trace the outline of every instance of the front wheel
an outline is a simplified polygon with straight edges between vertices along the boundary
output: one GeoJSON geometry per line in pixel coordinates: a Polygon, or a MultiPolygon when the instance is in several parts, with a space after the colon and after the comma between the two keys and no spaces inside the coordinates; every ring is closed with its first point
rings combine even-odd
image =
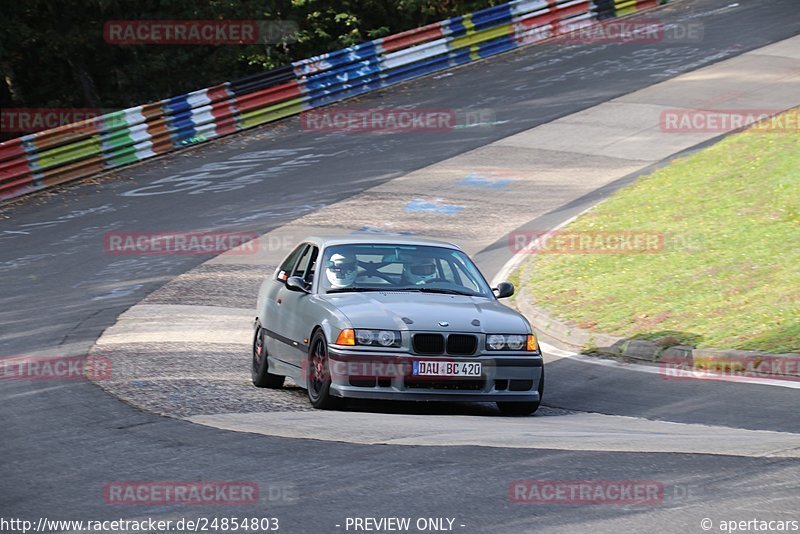
{"type": "Polygon", "coordinates": [[[254,385],[261,388],[271,388],[276,389],[282,387],[286,376],[276,375],[269,372],[267,352],[265,342],[265,331],[259,326],[256,331],[253,343],[251,377],[254,385]]]}
{"type": "Polygon", "coordinates": [[[524,416],[531,415],[538,410],[543,393],[544,383],[544,368],[542,367],[539,384],[537,389],[539,394],[539,400],[528,402],[496,402],[497,405],[502,414],[510,416],[524,416]]]}
{"type": "Polygon", "coordinates": [[[309,350],[308,361],[308,367],[307,392],[309,400],[313,407],[319,409],[335,409],[340,407],[343,402],[342,398],[332,396],[330,392],[331,380],[329,366],[327,343],[323,331],[317,331],[312,338],[309,350]]]}

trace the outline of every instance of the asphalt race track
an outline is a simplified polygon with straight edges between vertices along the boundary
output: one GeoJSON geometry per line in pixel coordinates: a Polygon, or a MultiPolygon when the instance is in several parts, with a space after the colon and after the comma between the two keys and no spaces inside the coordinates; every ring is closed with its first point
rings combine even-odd
{"type": "MultiPolygon", "coordinates": [[[[463,446],[378,445],[277,437],[221,430],[140,411],[85,382],[4,381],[0,387],[0,455],[0,516],[5,517],[98,520],[122,518],[277,517],[284,532],[345,532],[346,517],[454,518],[454,532],[577,531],[638,531],[701,532],[700,520],[799,519],[800,465],[797,455],[748,455],[463,446]],[[248,480],[261,487],[260,504],[245,506],[109,506],[102,497],[105,483],[126,480],[248,480]],[[516,505],[508,497],[513,480],[552,480],[653,480],[664,484],[664,499],[655,506],[516,505]]],[[[0,324],[1,355],[82,355],[123,312],[169,281],[210,258],[199,256],[113,256],[103,251],[103,234],[108,231],[248,231],[264,233],[396,177],[631,92],[800,33],[797,0],[747,2],[686,0],[656,12],[664,22],[703,21],[705,38],[695,43],[538,45],[356,99],[359,105],[492,110],[492,124],[447,133],[317,133],[304,131],[295,118],[119,171],[114,175],[27,197],[0,210],[0,324]]],[[[797,389],[733,383],[670,383],[644,373],[562,359],[549,363],[544,408],[536,417],[553,418],[584,412],[757,431],[800,433],[797,389]]],[[[538,228],[553,227],[614,190],[611,186],[579,198],[564,187],[562,207],[540,218],[538,228]]],[[[511,255],[506,247],[490,247],[476,256],[489,279],[511,255]]],[[[447,408],[426,417],[452,417],[447,408]]],[[[399,411],[382,404],[370,411],[399,411]]],[[[400,413],[420,413],[419,409],[400,407],[400,413]]]]}

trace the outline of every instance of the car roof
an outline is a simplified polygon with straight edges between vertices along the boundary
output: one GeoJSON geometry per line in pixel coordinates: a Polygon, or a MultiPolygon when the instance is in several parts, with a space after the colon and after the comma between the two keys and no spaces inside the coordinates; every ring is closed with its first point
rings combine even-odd
{"type": "Polygon", "coordinates": [[[322,247],[320,248],[336,245],[358,244],[395,245],[418,245],[437,246],[461,250],[457,245],[447,242],[430,239],[399,235],[374,235],[367,234],[363,235],[316,236],[308,236],[301,242],[310,242],[322,247]]]}

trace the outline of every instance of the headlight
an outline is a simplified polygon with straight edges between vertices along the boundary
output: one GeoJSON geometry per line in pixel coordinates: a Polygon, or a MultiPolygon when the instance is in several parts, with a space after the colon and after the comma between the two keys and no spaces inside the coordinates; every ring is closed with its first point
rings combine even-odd
{"type": "Polygon", "coordinates": [[[507,350],[512,351],[538,351],[538,344],[533,334],[526,335],[514,334],[489,334],[486,338],[486,350],[493,351],[507,350]]]}
{"type": "Polygon", "coordinates": [[[487,336],[487,348],[490,350],[503,350],[506,345],[505,336],[501,335],[495,335],[491,335],[487,336]]]}
{"type": "Polygon", "coordinates": [[[525,346],[526,340],[526,336],[520,335],[510,335],[506,337],[506,344],[510,350],[522,350],[525,346]]]}
{"type": "Polygon", "coordinates": [[[378,343],[383,346],[387,347],[392,346],[399,345],[400,338],[399,331],[397,334],[393,331],[384,331],[386,330],[378,332],[378,343]]]}
{"type": "Polygon", "coordinates": [[[358,345],[392,347],[399,347],[401,343],[401,336],[399,331],[359,329],[356,329],[355,333],[356,343],[358,345]]]}
{"type": "Polygon", "coordinates": [[[357,330],[356,337],[357,343],[360,345],[371,345],[375,338],[372,330],[357,330]]]}

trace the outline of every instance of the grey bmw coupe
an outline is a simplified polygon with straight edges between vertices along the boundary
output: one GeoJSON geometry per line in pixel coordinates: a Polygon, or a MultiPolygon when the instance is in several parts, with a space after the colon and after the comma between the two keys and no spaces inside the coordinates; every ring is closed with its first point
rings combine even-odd
{"type": "Polygon", "coordinates": [[[307,391],[312,406],[322,409],[336,408],[347,398],[399,400],[496,402],[501,412],[511,415],[526,415],[537,411],[542,397],[544,380],[543,359],[535,336],[526,318],[497,300],[513,294],[513,285],[504,281],[492,289],[469,257],[454,244],[418,239],[348,236],[333,238],[309,237],[296,247],[261,285],[257,301],[252,356],[252,381],[257,387],[281,388],[287,375],[307,391]]]}

